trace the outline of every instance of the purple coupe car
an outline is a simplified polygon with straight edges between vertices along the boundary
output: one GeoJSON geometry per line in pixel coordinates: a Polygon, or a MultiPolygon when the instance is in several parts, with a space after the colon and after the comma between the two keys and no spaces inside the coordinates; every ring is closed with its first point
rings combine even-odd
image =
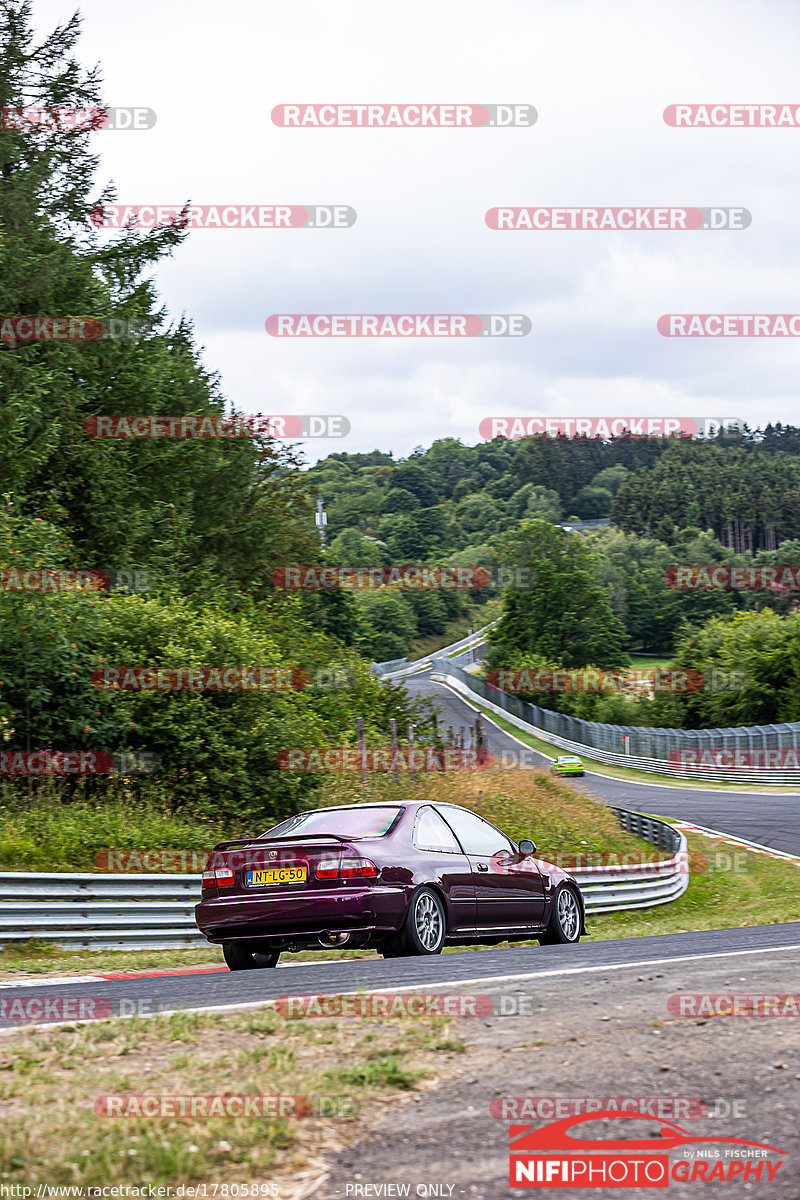
{"type": "Polygon", "coordinates": [[[497,944],[504,941],[536,938],[542,943],[574,943],[586,932],[583,899],[573,876],[534,857],[536,846],[525,840],[517,844],[481,817],[457,805],[422,800],[413,802],[362,804],[306,811],[279,824],[257,838],[223,842],[212,853],[202,878],[202,899],[195,909],[198,928],[210,942],[221,944],[228,968],[238,970],[275,966],[282,950],[373,946],[385,957],[439,954],[445,944],[497,944]]]}

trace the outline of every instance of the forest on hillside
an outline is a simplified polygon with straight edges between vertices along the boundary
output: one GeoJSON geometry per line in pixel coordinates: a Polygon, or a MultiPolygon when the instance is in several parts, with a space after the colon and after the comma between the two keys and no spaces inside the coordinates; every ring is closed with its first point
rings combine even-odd
{"type": "MultiPolygon", "coordinates": [[[[427,719],[398,687],[382,686],[370,673],[353,605],[345,593],[292,593],[275,589],[271,573],[285,562],[321,560],[307,481],[291,448],[269,437],[100,439],[87,432],[100,414],[234,416],[235,410],[202,360],[190,320],[173,321],[159,302],[152,271],[189,236],[184,221],[101,239],[92,220],[99,206],[115,197],[113,185],[97,186],[96,131],[88,124],[63,127],[57,120],[35,124],[0,122],[0,660],[0,753],[54,752],[143,755],[161,763],[157,785],[173,804],[190,805],[195,816],[277,817],[296,810],[315,785],[314,779],[275,769],[280,747],[351,744],[358,714],[374,744],[385,742],[392,717],[403,728],[414,719],[424,737],[427,719]],[[128,669],[199,670],[219,666],[292,672],[308,686],[281,690],[129,690],[97,685],[97,672],[128,669]],[[128,586],[34,591],[18,582],[26,570],[52,581],[61,571],[98,571],[94,578],[129,578],[128,586]],[[135,329],[135,336],[78,338],[29,337],[19,318],[37,321],[135,329]]],[[[83,69],[76,54],[80,29],[77,15],[37,42],[28,0],[8,6],[0,44],[0,109],[103,110],[99,74],[83,69]]],[[[4,771],[4,788],[24,796],[32,780],[4,771]]],[[[80,787],[105,787],[107,779],[81,779],[80,787]]],[[[69,793],[79,784],[74,776],[64,781],[69,793]]]]}
{"type": "MultiPolygon", "coordinates": [[[[791,591],[676,590],[666,579],[677,565],[800,562],[800,429],[788,425],[720,434],[712,440],[529,438],[472,445],[447,437],[398,460],[388,452],[332,453],[309,469],[289,445],[270,437],[102,439],[92,435],[99,415],[236,418],[237,410],[203,362],[190,319],[173,320],[159,301],[154,272],[190,236],[184,220],[101,239],[92,216],[116,195],[112,184],[100,186],[91,127],[2,123],[0,129],[0,751],[81,750],[149,755],[161,762],[159,785],[175,804],[192,805],[198,814],[283,815],[304,802],[316,781],[276,769],[280,747],[352,744],[359,715],[372,744],[385,743],[390,720],[417,724],[419,738],[435,736],[428,709],[371,674],[370,661],[402,658],[424,639],[439,646],[501,611],[489,652],[492,667],[542,661],[570,666],[624,666],[633,650],[673,657],[690,665],[745,656],[757,685],[733,698],[703,696],[651,706],[641,717],[672,724],[786,719],[796,709],[796,603],[791,591]],[[275,585],[275,570],[292,563],[367,566],[414,564],[486,567],[482,585],[462,590],[376,588],[288,591],[275,585]],[[96,684],[99,671],[206,669],[216,665],[293,672],[307,684],[282,690],[137,690],[96,684]],[[131,572],[147,586],[35,592],[15,585],[20,570],[131,572]],[[20,331],[19,318],[30,321],[111,322],[136,333],[87,339],[32,338],[20,331]],[[565,521],[609,517],[610,526],[584,537],[561,530],[565,521]],[[327,546],[322,547],[313,519],[319,498],[328,512],[327,546]],[[539,587],[506,583],[524,565],[539,587]]],[[[77,17],[37,42],[27,0],[10,5],[0,50],[0,108],[102,108],[100,76],[79,64],[77,17]]],[[[574,703],[609,721],[616,700],[601,697],[574,703]]],[[[6,775],[4,787],[26,789],[31,782],[6,775]]]]}

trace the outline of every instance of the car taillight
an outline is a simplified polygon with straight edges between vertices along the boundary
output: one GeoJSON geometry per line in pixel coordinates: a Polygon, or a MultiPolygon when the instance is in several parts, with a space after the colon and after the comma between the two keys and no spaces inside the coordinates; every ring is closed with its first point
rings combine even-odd
{"type": "Polygon", "coordinates": [[[322,879],[337,878],[339,871],[339,862],[333,863],[326,861],[320,861],[315,868],[315,874],[317,878],[322,879]]]}
{"type": "Polygon", "coordinates": [[[379,873],[378,868],[371,861],[364,858],[345,858],[335,865],[328,862],[317,864],[315,871],[316,877],[322,879],[366,877],[377,877],[379,873]]]}
{"type": "Polygon", "coordinates": [[[215,872],[212,870],[202,872],[201,883],[202,889],[213,888],[215,885],[215,872]]]}
{"type": "Polygon", "coordinates": [[[235,879],[233,870],[229,868],[217,868],[214,873],[217,887],[230,887],[234,885],[235,879]]]}
{"type": "Polygon", "coordinates": [[[374,863],[364,858],[341,859],[339,870],[340,877],[363,877],[367,876],[374,877],[378,875],[378,870],[374,863]]]}

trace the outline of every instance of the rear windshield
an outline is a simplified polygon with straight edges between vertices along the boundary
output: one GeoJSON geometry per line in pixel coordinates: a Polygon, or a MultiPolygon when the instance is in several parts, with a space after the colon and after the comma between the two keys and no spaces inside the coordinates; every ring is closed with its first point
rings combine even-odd
{"type": "Polygon", "coordinates": [[[280,837],[296,833],[304,835],[329,833],[351,838],[362,838],[379,837],[386,834],[402,811],[400,807],[373,807],[317,810],[300,814],[270,829],[260,836],[264,838],[280,837]]]}

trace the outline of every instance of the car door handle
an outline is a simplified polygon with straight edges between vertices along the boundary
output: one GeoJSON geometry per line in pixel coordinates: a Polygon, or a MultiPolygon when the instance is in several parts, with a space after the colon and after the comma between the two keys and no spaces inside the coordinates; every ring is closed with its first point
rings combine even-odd
{"type": "Polygon", "coordinates": [[[488,871],[488,864],[478,862],[477,865],[477,871],[484,872],[488,871]]]}

